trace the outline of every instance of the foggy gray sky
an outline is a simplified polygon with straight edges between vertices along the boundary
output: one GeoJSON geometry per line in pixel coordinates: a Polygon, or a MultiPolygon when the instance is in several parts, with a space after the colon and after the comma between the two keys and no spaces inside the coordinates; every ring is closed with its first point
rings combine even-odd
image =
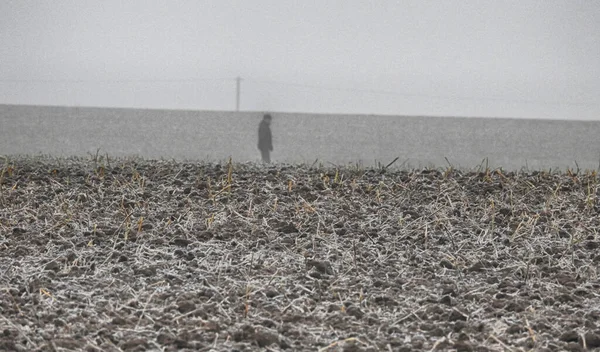
{"type": "Polygon", "coordinates": [[[352,0],[328,1],[246,0],[184,1],[46,1],[0,0],[0,103],[231,110],[235,108],[235,76],[242,76],[241,110],[310,112],[528,117],[543,118],[600,119],[600,1],[566,1],[486,1],[449,0],[441,1],[364,1],[352,0]]]}

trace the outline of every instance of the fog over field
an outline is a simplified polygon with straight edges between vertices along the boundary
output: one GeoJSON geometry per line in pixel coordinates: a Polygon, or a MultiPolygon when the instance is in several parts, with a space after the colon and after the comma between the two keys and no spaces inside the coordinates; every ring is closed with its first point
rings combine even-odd
{"type": "MultiPolygon", "coordinates": [[[[600,158],[600,145],[596,142],[600,132],[600,121],[572,121],[399,116],[334,115],[280,113],[274,112],[272,126],[274,149],[272,156],[274,162],[311,164],[317,159],[322,163],[347,164],[356,162],[368,167],[376,163],[387,164],[397,158],[395,166],[412,167],[447,167],[449,162],[456,167],[473,168],[479,166],[486,157],[488,165],[508,169],[577,168],[597,169],[600,158]]],[[[148,158],[168,158],[213,161],[231,158],[239,162],[260,161],[260,154],[257,145],[257,129],[263,114],[259,112],[237,112],[124,109],[15,106],[0,106],[0,154],[43,154],[60,156],[105,154],[112,156],[140,156],[148,158]]]]}
{"type": "Polygon", "coordinates": [[[266,0],[183,1],[133,0],[125,2],[110,0],[101,2],[72,0],[52,1],[0,1],[0,104],[51,105],[201,110],[236,110],[236,79],[241,77],[239,110],[318,113],[531,118],[575,120],[599,120],[600,113],[600,4],[596,1],[480,1],[450,0],[441,2],[416,0],[369,2],[355,0],[322,2],[266,0]]]}
{"type": "Polygon", "coordinates": [[[110,154],[218,160],[231,156],[239,161],[260,160],[256,148],[258,123],[263,112],[273,112],[274,162],[312,162],[316,159],[333,163],[387,163],[398,157],[397,165],[425,166],[454,164],[472,168],[487,157],[490,164],[513,168],[528,167],[598,167],[597,122],[600,118],[600,7],[596,1],[541,1],[513,2],[450,0],[442,2],[412,1],[381,2],[347,1],[301,2],[270,0],[179,1],[62,1],[0,1],[0,105],[0,153],[88,154],[99,149],[110,154]],[[14,106],[56,106],[34,108],[14,106]]]}

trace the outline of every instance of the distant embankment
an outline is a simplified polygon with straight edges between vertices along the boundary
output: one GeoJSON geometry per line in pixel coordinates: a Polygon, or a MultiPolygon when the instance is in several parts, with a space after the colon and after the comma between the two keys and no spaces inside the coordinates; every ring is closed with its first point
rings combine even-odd
{"type": "MultiPolygon", "coordinates": [[[[600,153],[600,122],[509,119],[350,115],[332,115],[275,113],[272,127],[275,152],[271,155],[274,161],[291,163],[304,162],[311,163],[316,159],[337,164],[361,162],[365,166],[378,162],[385,164],[398,157],[397,167],[406,161],[405,166],[448,166],[445,157],[455,166],[476,167],[487,157],[490,166],[517,169],[527,166],[531,169],[576,167],[575,161],[583,169],[598,169],[600,153]]],[[[0,105],[0,155],[29,154],[47,154],[56,156],[87,155],[99,152],[113,156],[142,156],[148,158],[163,158],[206,160],[223,160],[232,155],[234,161],[258,161],[257,130],[262,114],[253,112],[191,111],[30,106],[0,105]]]]}

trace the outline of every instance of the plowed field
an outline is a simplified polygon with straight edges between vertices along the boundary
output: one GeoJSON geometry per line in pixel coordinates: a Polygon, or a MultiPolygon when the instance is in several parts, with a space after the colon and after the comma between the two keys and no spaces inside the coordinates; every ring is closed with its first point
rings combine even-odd
{"type": "Polygon", "coordinates": [[[596,173],[504,173],[499,170],[462,171],[449,169],[396,170],[274,165],[188,163],[134,159],[65,159],[13,157],[0,162],[0,351],[249,351],[253,350],[328,351],[419,351],[442,350],[475,351],[576,351],[600,347],[599,210],[597,197],[598,179],[596,173]]]}

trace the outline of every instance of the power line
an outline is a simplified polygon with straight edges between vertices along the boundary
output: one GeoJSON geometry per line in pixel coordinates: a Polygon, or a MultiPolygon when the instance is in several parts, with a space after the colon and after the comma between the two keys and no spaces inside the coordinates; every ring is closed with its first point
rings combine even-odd
{"type": "Polygon", "coordinates": [[[188,78],[186,79],[0,79],[0,82],[7,83],[174,83],[191,82],[214,81],[228,81],[232,78],[188,78]]]}
{"type": "MultiPolygon", "coordinates": [[[[313,89],[354,93],[362,93],[411,98],[443,99],[448,100],[479,101],[486,101],[528,104],[538,104],[560,106],[560,105],[575,106],[600,106],[600,103],[590,102],[556,101],[551,101],[528,99],[512,99],[497,97],[482,97],[451,95],[441,95],[410,93],[385,90],[363,89],[309,84],[272,80],[245,78],[243,81],[292,87],[308,88],[313,89]]],[[[41,83],[51,84],[56,83],[72,83],[76,84],[87,83],[94,83],[98,84],[103,83],[121,84],[134,83],[194,83],[212,81],[216,81],[231,82],[232,79],[237,81],[237,85],[236,94],[239,95],[239,77],[228,77],[212,78],[196,77],[194,78],[149,79],[0,79],[0,83],[26,83],[30,84],[41,83]]],[[[240,100],[236,97],[236,103],[240,100]]],[[[237,103],[239,109],[239,103],[237,103]]]]}
{"type": "Polygon", "coordinates": [[[525,99],[511,99],[495,97],[473,97],[463,96],[441,95],[420,94],[412,93],[402,93],[394,91],[379,90],[352,88],[347,88],[296,83],[284,82],[283,81],[269,80],[245,79],[247,81],[262,83],[282,85],[288,86],[308,88],[335,91],[339,91],[387,95],[400,96],[410,98],[421,98],[444,99],[460,100],[483,101],[509,102],[531,104],[560,105],[585,106],[600,106],[600,103],[588,102],[561,102],[525,99]]]}

